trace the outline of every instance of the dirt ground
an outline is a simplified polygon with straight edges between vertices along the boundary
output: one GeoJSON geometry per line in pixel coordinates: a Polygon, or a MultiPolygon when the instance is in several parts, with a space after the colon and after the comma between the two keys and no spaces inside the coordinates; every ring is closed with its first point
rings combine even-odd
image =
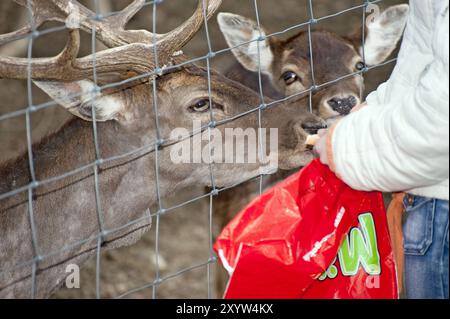
{"type": "MultiPolygon", "coordinates": [[[[160,245],[159,264],[161,278],[175,274],[181,270],[207,262],[210,257],[209,216],[209,202],[202,200],[181,208],[161,217],[159,240],[160,245]]],[[[101,292],[103,298],[112,298],[135,288],[141,287],[154,281],[155,275],[155,227],[137,244],[131,247],[101,253],[101,292]]],[[[258,2],[261,23],[270,32],[276,32],[309,20],[308,0],[264,0],[258,2]]],[[[162,282],[156,290],[158,298],[204,298],[208,296],[208,286],[213,287],[214,283],[208,283],[207,268],[204,266],[162,282]]],[[[32,102],[28,100],[26,81],[0,80],[0,116],[23,108],[31,103],[35,105],[48,101],[48,97],[33,86],[32,102]]],[[[26,149],[25,117],[18,117],[0,122],[0,162],[14,157],[26,149]]],[[[157,33],[164,33],[176,27],[192,13],[196,5],[196,0],[165,0],[157,9],[157,33]]],[[[32,114],[32,137],[35,142],[49,132],[57,129],[69,116],[62,108],[55,106],[32,114]]],[[[95,298],[95,280],[96,266],[94,260],[82,267],[81,289],[62,289],[52,297],[56,298],[95,298]]],[[[324,21],[316,27],[331,30],[343,34],[350,33],[361,26],[362,10],[358,9],[324,21]]],[[[0,33],[14,31],[27,15],[20,7],[11,4],[12,0],[1,0],[0,5],[0,33]]],[[[44,36],[36,41],[33,48],[33,55],[37,57],[51,56],[57,54],[65,44],[66,32],[59,32],[44,36]]],[[[362,0],[313,0],[315,17],[326,16],[366,2],[362,0]]],[[[255,18],[254,0],[225,0],[220,11],[237,13],[255,18]]],[[[185,48],[185,52],[192,57],[204,56],[207,52],[206,36],[203,29],[185,48]]],[[[367,92],[374,90],[380,83],[387,79],[393,66],[386,66],[369,72],[366,77],[367,92]]],[[[129,28],[141,28],[150,29],[152,24],[152,6],[147,6],[131,22],[129,28]]],[[[226,48],[226,44],[220,33],[215,18],[208,24],[214,51],[226,48]]],[[[189,199],[202,194],[203,189],[195,189],[165,200],[168,208],[189,199]]],[[[224,72],[234,60],[230,52],[213,58],[213,68],[224,72]]],[[[0,49],[0,55],[26,56],[26,43],[21,42],[7,48],[0,49]]],[[[152,288],[148,288],[127,296],[131,298],[152,298],[152,288]]],[[[130,2],[126,0],[98,0],[112,2],[112,10],[119,10],[130,2]]],[[[89,54],[90,48],[89,36],[85,34],[81,55],[89,54]]],[[[382,7],[407,2],[403,0],[386,0],[381,3],[382,7]]],[[[80,1],[92,8],[93,0],[80,1]]],[[[285,33],[285,38],[297,31],[285,33]]],[[[53,24],[48,24],[42,28],[50,28],[53,24]]],[[[215,264],[210,268],[215,271],[215,264]]]]}

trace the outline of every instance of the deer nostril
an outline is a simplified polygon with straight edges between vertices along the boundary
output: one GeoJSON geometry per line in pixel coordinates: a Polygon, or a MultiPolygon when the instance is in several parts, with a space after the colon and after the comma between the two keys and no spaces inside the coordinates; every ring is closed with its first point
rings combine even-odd
{"type": "Polygon", "coordinates": [[[354,96],[347,96],[349,97],[341,98],[333,98],[327,101],[327,102],[332,109],[342,115],[348,115],[353,108],[357,105],[358,101],[356,97],[354,96]]]}
{"type": "Polygon", "coordinates": [[[320,122],[306,122],[301,125],[302,129],[306,131],[307,133],[312,135],[317,134],[319,130],[328,128],[326,127],[328,126],[324,123],[320,122]]]}
{"type": "Polygon", "coordinates": [[[347,98],[348,104],[351,109],[356,106],[357,106],[358,102],[358,100],[355,96],[351,96],[347,98]]]}

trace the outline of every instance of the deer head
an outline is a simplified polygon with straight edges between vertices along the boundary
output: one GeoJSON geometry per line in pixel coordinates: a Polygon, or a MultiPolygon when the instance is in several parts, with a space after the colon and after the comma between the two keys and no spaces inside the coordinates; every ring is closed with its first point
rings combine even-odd
{"type": "MultiPolygon", "coordinates": [[[[361,47],[362,39],[361,30],[349,36],[342,36],[326,31],[313,31],[311,35],[315,82],[312,82],[309,36],[308,32],[302,31],[287,40],[282,40],[272,36],[259,43],[259,52],[257,42],[241,45],[259,38],[260,34],[265,38],[268,34],[264,29],[260,29],[254,21],[238,15],[227,13],[219,13],[218,22],[227,42],[236,58],[245,69],[251,72],[258,72],[259,68],[268,81],[265,87],[265,92],[272,95],[291,96],[305,91],[315,84],[319,86],[332,82],[337,79],[344,78],[341,80],[313,93],[313,108],[324,120],[348,114],[354,107],[360,103],[360,95],[364,86],[362,75],[345,78],[347,75],[364,71],[367,66],[374,66],[386,60],[394,50],[401,37],[406,23],[409,5],[397,5],[389,8],[373,20],[366,28],[366,39],[364,48],[361,47]],[[270,85],[276,90],[271,90],[270,85]]],[[[255,75],[251,77],[240,69],[236,68],[230,72],[231,76],[244,82],[255,89],[255,75]]]]}
{"type": "MultiPolygon", "coordinates": [[[[278,154],[281,167],[287,169],[303,165],[313,158],[303,145],[307,134],[323,126],[323,121],[303,108],[288,103],[265,109],[260,122],[254,109],[261,104],[259,94],[212,71],[205,70],[187,62],[188,58],[177,53],[192,37],[204,22],[204,12],[208,19],[219,7],[221,0],[200,1],[193,16],[178,28],[164,35],[154,34],[144,30],[124,30],[125,24],[145,4],[145,0],[136,0],[116,15],[102,20],[91,19],[95,14],[75,1],[63,0],[30,1],[35,25],[40,26],[46,21],[66,22],[73,19],[72,13],[77,12],[75,27],[71,28],[65,49],[57,57],[27,60],[18,58],[0,57],[0,78],[25,79],[30,75],[34,82],[60,105],[76,116],[60,130],[32,146],[36,179],[41,182],[34,185],[32,202],[38,250],[34,247],[30,229],[30,220],[25,213],[29,206],[27,191],[31,181],[26,155],[0,166],[0,297],[29,297],[32,285],[31,262],[37,263],[35,297],[46,297],[59,286],[66,275],[65,268],[70,263],[80,264],[95,253],[99,238],[103,247],[113,248],[134,243],[149,228],[148,209],[156,205],[159,198],[194,185],[211,186],[210,163],[173,163],[170,155],[172,149],[181,143],[181,139],[170,139],[171,132],[177,128],[191,129],[193,121],[198,121],[204,129],[213,122],[223,134],[227,128],[279,128],[281,137],[278,154]],[[77,58],[80,45],[80,29],[89,32],[95,31],[96,38],[109,48],[84,58],[77,58]],[[101,159],[110,159],[98,161],[92,125],[93,120],[97,125],[97,141],[101,159]],[[94,161],[96,163],[100,196],[96,197],[94,161]],[[22,188],[25,192],[7,197],[8,192],[22,188]],[[161,68],[155,71],[157,59],[161,68]],[[160,183],[156,189],[157,176],[160,183]]],[[[226,163],[214,165],[215,187],[229,186],[260,174],[261,163],[226,163]]],[[[27,26],[20,30],[0,37],[0,45],[28,35],[33,28],[27,26]]],[[[27,0],[16,0],[18,4],[27,5],[27,0]]],[[[184,139],[192,140],[195,136],[188,136],[184,139]]]]}

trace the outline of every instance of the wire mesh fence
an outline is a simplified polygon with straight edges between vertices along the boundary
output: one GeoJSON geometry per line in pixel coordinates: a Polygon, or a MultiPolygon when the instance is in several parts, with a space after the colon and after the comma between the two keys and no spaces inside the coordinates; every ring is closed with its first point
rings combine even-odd
{"type": "MultiPolygon", "coordinates": [[[[214,298],[214,283],[213,266],[219,261],[213,250],[214,235],[213,231],[215,204],[215,200],[219,194],[252,180],[257,181],[259,194],[263,191],[266,174],[252,177],[224,187],[218,187],[215,178],[217,171],[213,161],[209,161],[209,192],[170,207],[164,205],[161,193],[163,185],[160,177],[161,151],[184,139],[206,132],[211,143],[211,130],[246,116],[256,115],[258,120],[258,128],[261,129],[265,112],[295,98],[307,96],[310,110],[313,113],[313,94],[334,84],[353,77],[362,76],[371,70],[396,62],[395,57],[377,65],[366,66],[360,70],[341,76],[325,83],[318,83],[314,75],[315,65],[311,32],[321,22],[351,12],[361,12],[361,49],[366,41],[365,26],[370,7],[384,0],[364,1],[340,11],[320,16],[315,13],[315,0],[308,0],[309,19],[267,35],[262,32],[259,0],[248,0],[254,8],[254,15],[260,34],[250,41],[226,49],[214,50],[209,29],[208,12],[208,0],[201,0],[203,19],[202,23],[207,50],[204,54],[173,65],[166,65],[158,59],[159,41],[157,30],[159,6],[164,2],[176,0],[140,1],[134,2],[139,10],[145,7],[152,8],[151,26],[154,69],[148,72],[135,75],[124,80],[99,84],[98,73],[97,23],[120,16],[122,11],[100,13],[99,5],[102,0],[91,0],[94,9],[88,18],[95,22],[91,24],[92,70],[91,78],[95,85],[93,94],[129,85],[141,80],[148,80],[152,98],[150,102],[154,115],[155,138],[151,143],[144,145],[125,153],[104,157],[98,138],[99,129],[95,107],[92,108],[92,134],[96,160],[56,176],[41,180],[37,177],[35,163],[31,119],[34,113],[58,104],[54,100],[40,104],[34,103],[33,92],[33,45],[39,37],[68,29],[67,25],[48,28],[39,28],[34,11],[34,0],[25,0],[29,14],[30,30],[19,37],[28,39],[27,60],[27,93],[28,105],[23,109],[0,115],[0,122],[23,116],[25,116],[28,165],[30,181],[25,185],[0,194],[0,202],[22,194],[26,194],[28,220],[30,228],[34,258],[20,262],[11,268],[0,265],[0,277],[6,277],[20,269],[32,267],[28,281],[32,282],[28,297],[37,298],[37,288],[41,266],[51,257],[70,251],[76,247],[83,247],[95,241],[96,267],[96,298],[102,298],[102,266],[101,255],[107,236],[119,231],[129,229],[142,222],[152,226],[155,236],[155,279],[121,293],[116,298],[128,297],[140,291],[151,289],[152,293],[148,297],[158,298],[158,288],[166,282],[198,269],[206,269],[207,298],[214,298]],[[92,236],[73,242],[66,243],[57,249],[44,252],[40,246],[40,237],[45,235],[37,231],[36,220],[36,202],[36,189],[61,182],[88,172],[93,175],[95,200],[95,207],[98,226],[98,232],[92,236]],[[114,228],[109,228],[105,225],[100,178],[104,166],[110,163],[132,159],[153,153],[154,158],[156,210],[148,212],[145,216],[114,228]],[[158,79],[193,63],[203,63],[206,67],[207,89],[209,93],[209,123],[177,140],[164,135],[160,127],[158,89],[158,79]],[[213,109],[212,63],[215,58],[228,53],[240,46],[248,45],[256,42],[258,51],[258,82],[260,102],[251,109],[223,120],[216,119],[213,109]],[[263,83],[263,72],[261,66],[261,44],[268,39],[306,28],[309,38],[309,61],[312,75],[311,86],[300,92],[273,101],[266,98],[263,83]],[[200,200],[208,200],[208,220],[206,232],[209,244],[208,259],[198,261],[188,267],[167,275],[160,274],[160,218],[200,200]]],[[[360,99],[364,100],[364,93],[361,88],[360,99]]],[[[365,63],[365,53],[363,49],[361,54],[365,63]]],[[[7,288],[0,286],[0,291],[7,288]]],[[[212,150],[208,152],[211,159],[212,150]]],[[[84,23],[78,20],[78,25],[84,23]]]]}

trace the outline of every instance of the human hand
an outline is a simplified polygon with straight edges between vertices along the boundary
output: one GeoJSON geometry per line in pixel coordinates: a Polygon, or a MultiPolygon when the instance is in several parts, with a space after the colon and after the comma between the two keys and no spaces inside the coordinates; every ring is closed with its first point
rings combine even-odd
{"type": "MultiPolygon", "coordinates": [[[[332,154],[328,154],[329,149],[329,145],[328,145],[330,137],[329,135],[333,133],[335,126],[330,127],[332,128],[320,130],[319,129],[318,134],[320,138],[316,143],[314,148],[314,152],[320,159],[320,160],[324,165],[333,166],[332,159],[332,154]]],[[[366,101],[353,109],[351,113],[357,112],[368,105],[366,101]]]]}
{"type": "Polygon", "coordinates": [[[318,131],[318,134],[320,138],[316,144],[314,148],[314,152],[319,158],[320,156],[320,161],[325,165],[330,165],[329,160],[327,146],[328,133],[329,133],[328,129],[323,129],[318,131]]]}

